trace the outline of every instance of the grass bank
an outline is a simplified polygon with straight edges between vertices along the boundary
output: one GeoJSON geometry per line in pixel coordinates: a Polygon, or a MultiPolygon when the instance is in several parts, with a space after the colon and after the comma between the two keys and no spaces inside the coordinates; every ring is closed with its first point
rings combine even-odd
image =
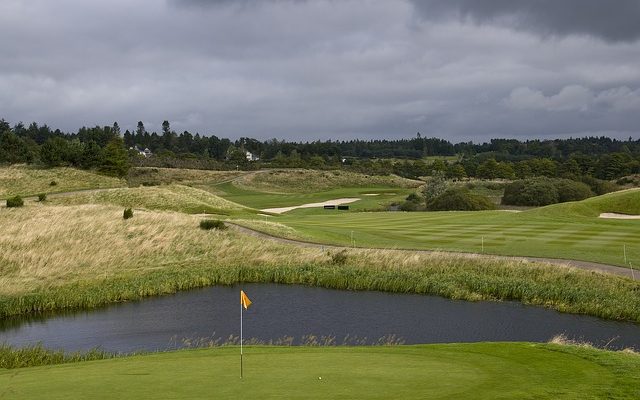
{"type": "Polygon", "coordinates": [[[375,175],[369,175],[347,171],[335,170],[279,169],[244,175],[236,180],[235,184],[241,188],[265,192],[280,193],[300,193],[317,192],[343,188],[364,188],[387,187],[408,189],[420,186],[423,182],[404,178],[394,175],[381,176],[375,175]]]}
{"type": "Polygon", "coordinates": [[[256,210],[241,205],[212,194],[203,190],[182,185],[166,185],[166,186],[119,188],[101,191],[71,194],[50,199],[50,203],[56,205],[77,205],[94,204],[117,205],[122,207],[141,208],[152,210],[174,211],[192,214],[202,213],[228,215],[236,215],[257,214],[256,210]]]}
{"type": "Polygon", "coordinates": [[[41,193],[54,193],[92,189],[121,187],[126,185],[125,180],[101,175],[91,171],[82,170],[71,168],[51,168],[47,169],[24,165],[11,165],[13,166],[0,167],[0,200],[17,195],[24,196],[32,196],[41,193]],[[55,181],[55,185],[51,184],[55,181]]]}
{"type": "Polygon", "coordinates": [[[616,353],[578,347],[547,344],[509,343],[463,344],[375,347],[248,347],[244,359],[244,380],[239,378],[238,348],[232,347],[172,352],[86,362],[0,371],[0,398],[32,398],[65,399],[71,398],[243,398],[266,399],[276,398],[307,399],[351,398],[356,399],[420,398],[493,399],[627,399],[640,397],[640,386],[636,372],[640,367],[640,357],[633,354],[616,353]]]}
{"type": "Polygon", "coordinates": [[[178,213],[138,211],[132,219],[123,220],[121,207],[90,205],[68,207],[35,205],[19,209],[10,209],[0,212],[0,317],[49,310],[96,307],[108,303],[138,299],[145,296],[168,294],[181,290],[218,284],[233,284],[239,282],[258,282],[300,284],[350,290],[375,290],[408,293],[433,294],[455,299],[476,300],[512,300],[549,307],[565,312],[582,313],[612,319],[640,322],[640,282],[624,278],[522,261],[512,261],[388,250],[353,249],[340,256],[333,252],[266,241],[232,231],[205,231],[198,228],[199,217],[178,213]]]}

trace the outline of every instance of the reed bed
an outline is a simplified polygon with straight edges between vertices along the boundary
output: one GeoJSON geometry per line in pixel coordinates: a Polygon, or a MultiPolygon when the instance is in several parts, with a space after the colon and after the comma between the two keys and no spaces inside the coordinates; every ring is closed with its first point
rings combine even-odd
{"type": "Polygon", "coordinates": [[[19,348],[15,348],[4,344],[0,344],[0,369],[9,369],[68,363],[75,362],[109,359],[118,356],[118,354],[106,352],[96,348],[86,352],[67,352],[60,350],[53,350],[45,348],[40,344],[19,348]]]}
{"type": "Polygon", "coordinates": [[[409,251],[352,249],[335,258],[335,251],[295,246],[257,238],[234,231],[200,230],[199,217],[169,212],[137,211],[133,219],[122,220],[122,208],[102,205],[62,206],[35,205],[19,209],[3,210],[0,215],[0,317],[55,310],[97,307],[109,303],[135,300],[147,296],[167,294],[182,290],[219,284],[229,285],[241,282],[300,284],[347,290],[369,290],[440,295],[448,298],[470,300],[511,300],[553,308],[560,311],[587,314],[605,318],[640,322],[640,283],[625,278],[523,261],[509,261],[480,257],[462,257],[443,254],[422,254],[409,251]]]}

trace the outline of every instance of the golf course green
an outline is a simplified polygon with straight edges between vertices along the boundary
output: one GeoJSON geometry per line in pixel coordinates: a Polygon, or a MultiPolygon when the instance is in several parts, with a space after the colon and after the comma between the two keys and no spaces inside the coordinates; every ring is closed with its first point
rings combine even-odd
{"type": "Polygon", "coordinates": [[[637,372],[640,367],[639,355],[551,344],[507,343],[461,344],[375,347],[245,347],[243,380],[239,375],[239,348],[231,347],[191,350],[67,364],[6,370],[0,370],[0,399],[136,398],[167,399],[171,398],[318,399],[406,399],[415,398],[448,399],[627,399],[640,397],[640,381],[637,372]]]}
{"type": "MultiPolygon", "coordinates": [[[[640,203],[640,189],[609,194],[578,202],[559,204],[518,213],[501,211],[456,212],[359,212],[352,213],[318,209],[295,210],[270,220],[294,228],[303,240],[348,246],[386,248],[442,250],[503,255],[545,257],[591,261],[623,266],[640,265],[640,220],[608,219],[598,218],[600,212],[635,214],[640,203]]],[[[257,225],[251,227],[259,230],[261,226],[257,225]]]]}

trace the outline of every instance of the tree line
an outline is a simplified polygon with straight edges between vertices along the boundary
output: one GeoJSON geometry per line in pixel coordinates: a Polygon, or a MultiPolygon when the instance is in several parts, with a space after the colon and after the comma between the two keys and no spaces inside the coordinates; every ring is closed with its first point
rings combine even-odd
{"type": "Polygon", "coordinates": [[[169,121],[163,121],[161,132],[149,132],[142,121],[138,122],[135,130],[122,133],[117,122],[110,126],[81,127],[77,132],[69,133],[33,122],[27,126],[21,123],[12,125],[0,118],[0,163],[40,163],[47,166],[67,165],[81,168],[96,169],[115,175],[124,175],[131,164],[140,165],[216,169],[253,169],[263,167],[308,168],[320,169],[341,168],[373,174],[387,174],[392,173],[411,178],[443,172],[450,179],[461,179],[466,177],[515,179],[536,176],[575,178],[585,176],[609,180],[640,172],[640,139],[619,140],[602,136],[564,139],[540,140],[493,139],[487,143],[476,144],[472,142],[452,143],[444,139],[423,137],[418,133],[414,138],[391,140],[366,140],[297,142],[273,139],[262,141],[245,137],[235,140],[185,131],[179,134],[172,129],[169,121]],[[129,150],[136,147],[149,149],[155,155],[147,159],[141,158],[136,151],[129,150]],[[247,160],[246,151],[258,157],[259,162],[247,160]],[[446,157],[447,159],[426,160],[427,157],[446,157]]]}

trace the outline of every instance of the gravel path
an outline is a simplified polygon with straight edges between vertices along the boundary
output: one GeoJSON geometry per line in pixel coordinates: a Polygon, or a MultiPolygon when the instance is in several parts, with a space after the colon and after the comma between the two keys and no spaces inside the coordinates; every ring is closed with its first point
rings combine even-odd
{"type": "MultiPolygon", "coordinates": [[[[447,251],[442,251],[403,249],[385,249],[387,250],[426,253],[442,253],[471,258],[484,257],[493,259],[516,260],[522,260],[545,263],[566,267],[575,268],[631,278],[640,277],[640,271],[633,271],[628,268],[586,261],[522,256],[507,256],[493,255],[447,251]]],[[[288,239],[275,236],[239,225],[228,221],[224,221],[234,229],[245,234],[282,243],[314,248],[331,249],[345,249],[348,247],[342,246],[332,245],[288,239]]]]}

